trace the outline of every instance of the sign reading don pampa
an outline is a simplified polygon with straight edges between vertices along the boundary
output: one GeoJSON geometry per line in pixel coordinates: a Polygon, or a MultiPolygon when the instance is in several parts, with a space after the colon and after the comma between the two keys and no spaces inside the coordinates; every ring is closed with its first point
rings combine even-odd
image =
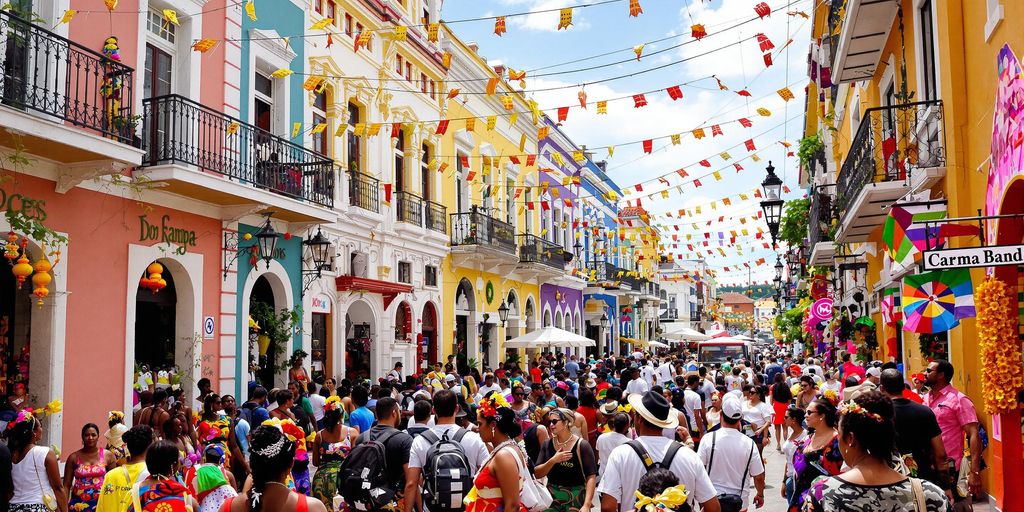
{"type": "Polygon", "coordinates": [[[170,215],[163,215],[159,225],[152,223],[148,220],[146,215],[139,215],[140,227],[140,234],[139,238],[140,242],[151,241],[161,243],[165,243],[177,246],[176,253],[184,255],[188,248],[196,246],[197,238],[195,231],[190,230],[172,225],[170,215]]]}
{"type": "Polygon", "coordinates": [[[1009,265],[1024,265],[1024,245],[1007,245],[1005,246],[991,246],[924,251],[922,261],[925,270],[937,270],[961,268],[982,267],[1009,265]]]}

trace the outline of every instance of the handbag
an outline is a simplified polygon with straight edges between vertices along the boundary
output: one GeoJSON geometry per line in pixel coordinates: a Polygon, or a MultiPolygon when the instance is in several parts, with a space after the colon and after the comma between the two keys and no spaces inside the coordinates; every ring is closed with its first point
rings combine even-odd
{"type": "Polygon", "coordinates": [[[921,480],[917,478],[910,478],[913,496],[915,505],[915,512],[927,512],[927,506],[921,480]]]}
{"type": "MultiPolygon", "coordinates": [[[[57,511],[57,502],[55,496],[44,492],[42,496],[43,503],[46,508],[51,511],[57,511]]],[[[42,481],[39,471],[39,465],[35,463],[35,469],[37,476],[37,481],[41,489],[43,488],[42,481]]],[[[33,447],[33,452],[34,450],[39,447],[33,447]]],[[[43,462],[45,465],[45,454],[43,462]]]]}
{"type": "Polygon", "coordinates": [[[553,498],[546,486],[538,482],[533,471],[522,459],[522,454],[515,444],[517,453],[515,457],[520,470],[520,475],[522,483],[522,487],[520,495],[520,502],[529,512],[542,512],[552,506],[553,498]]]}
{"type": "MultiPolygon", "coordinates": [[[[756,446],[752,446],[751,451],[748,458],[741,481],[740,491],[738,494],[726,493],[721,493],[717,496],[719,503],[721,512],[739,512],[744,509],[743,491],[744,493],[750,463],[756,446]]],[[[714,457],[717,435],[712,435],[712,444],[709,462],[707,468],[707,472],[710,478],[714,457]]]]}

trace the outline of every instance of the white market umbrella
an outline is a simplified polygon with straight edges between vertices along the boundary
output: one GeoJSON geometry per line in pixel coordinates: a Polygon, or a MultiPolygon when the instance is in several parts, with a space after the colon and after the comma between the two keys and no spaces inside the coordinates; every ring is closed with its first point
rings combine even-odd
{"type": "Polygon", "coordinates": [[[595,346],[595,342],[589,338],[561,329],[552,326],[548,326],[506,341],[503,346],[507,349],[580,348],[595,346]]]}
{"type": "Polygon", "coordinates": [[[705,341],[712,338],[711,337],[694,329],[684,326],[684,327],[663,333],[663,337],[672,341],[705,341]]]}
{"type": "Polygon", "coordinates": [[[649,344],[650,347],[661,348],[669,348],[668,344],[657,341],[650,341],[649,344]]]}
{"type": "Polygon", "coordinates": [[[756,341],[755,339],[745,335],[741,334],[740,335],[734,336],[733,335],[733,339],[736,339],[751,342],[756,341]]]}
{"type": "Polygon", "coordinates": [[[705,333],[713,339],[728,336],[728,332],[726,330],[718,329],[710,329],[705,333]]]}

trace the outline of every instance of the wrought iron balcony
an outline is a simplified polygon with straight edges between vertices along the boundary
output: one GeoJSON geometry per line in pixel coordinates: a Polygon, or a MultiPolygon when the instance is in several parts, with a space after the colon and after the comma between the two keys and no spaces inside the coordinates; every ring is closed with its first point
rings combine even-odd
{"type": "Polygon", "coordinates": [[[193,165],[202,171],[217,174],[288,197],[326,207],[333,207],[334,179],[333,161],[322,155],[235,118],[179,95],[166,95],[143,100],[143,138],[146,154],[143,160],[144,167],[178,163],[193,165]]]}
{"type": "Polygon", "coordinates": [[[564,270],[566,261],[560,246],[535,235],[529,234],[521,234],[517,236],[519,240],[520,261],[523,263],[539,263],[558,270],[564,270]]]}
{"type": "Polygon", "coordinates": [[[443,233],[447,232],[446,225],[447,215],[445,206],[431,201],[425,201],[425,217],[426,227],[431,230],[443,233]]]}
{"type": "Polygon", "coordinates": [[[514,228],[511,224],[498,220],[483,213],[475,207],[469,212],[451,214],[451,235],[450,242],[451,246],[467,246],[472,245],[490,247],[509,254],[516,254],[516,244],[514,228]]]}
{"type": "Polygon", "coordinates": [[[827,173],[827,164],[825,151],[824,147],[822,147],[812,155],[808,163],[808,181],[813,183],[815,177],[821,173],[827,173]]]}
{"type": "Polygon", "coordinates": [[[920,186],[938,179],[944,174],[945,161],[942,101],[934,100],[899,105],[871,108],[866,111],[838,176],[836,204],[842,224],[837,240],[845,242],[863,240],[876,226],[881,224],[889,204],[906,194],[911,185],[920,186]]]}
{"type": "Polygon", "coordinates": [[[701,321],[700,317],[700,313],[695,311],[691,311],[689,315],[689,321],[692,322],[699,322],[701,321]]]}
{"type": "Polygon", "coordinates": [[[380,188],[378,179],[372,176],[355,171],[349,171],[349,204],[353,206],[377,213],[380,211],[380,207],[379,192],[380,188]]]}
{"type": "Polygon", "coordinates": [[[135,136],[136,117],[134,110],[134,72],[132,68],[15,15],[8,8],[0,11],[0,36],[4,40],[3,58],[0,62],[0,102],[4,106],[20,110],[31,110],[125,144],[139,146],[135,136]]]}
{"type": "Polygon", "coordinates": [[[423,227],[423,199],[417,195],[404,191],[398,191],[396,194],[396,221],[403,222],[423,227]]]}
{"type": "Polygon", "coordinates": [[[808,223],[809,229],[808,237],[810,246],[813,247],[820,242],[830,242],[834,238],[830,232],[832,227],[832,195],[820,190],[812,194],[810,208],[808,223]]]}

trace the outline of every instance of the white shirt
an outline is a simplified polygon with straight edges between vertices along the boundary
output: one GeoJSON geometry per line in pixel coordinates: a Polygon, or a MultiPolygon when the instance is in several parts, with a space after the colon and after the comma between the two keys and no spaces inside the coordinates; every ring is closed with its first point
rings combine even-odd
{"type": "Polygon", "coordinates": [[[703,402],[699,394],[688,388],[684,390],[684,405],[689,422],[689,429],[692,431],[698,431],[697,420],[695,413],[696,410],[701,410],[703,402]]]}
{"type": "Polygon", "coordinates": [[[489,385],[484,385],[480,386],[478,393],[481,398],[488,396],[488,394],[495,391],[500,393],[502,391],[500,386],[497,383],[489,385]]]}
{"type": "Polygon", "coordinates": [[[43,494],[54,495],[52,488],[47,477],[45,466],[45,459],[50,451],[49,447],[34,446],[20,462],[12,464],[11,475],[14,484],[14,493],[9,504],[26,504],[41,503],[43,494]]]}
{"type": "Polygon", "coordinates": [[[640,368],[640,374],[641,378],[646,384],[650,385],[655,372],[653,365],[649,363],[640,368]]]}
{"type": "Polygon", "coordinates": [[[706,467],[711,461],[712,446],[714,446],[714,460],[709,473],[717,493],[740,494],[742,486],[743,510],[749,507],[749,492],[753,486],[748,480],[764,473],[764,467],[753,441],[741,432],[732,428],[721,428],[701,440],[697,455],[706,467]],[[741,482],[745,468],[747,473],[748,482],[741,482]]]}
{"type": "Polygon", "coordinates": [[[752,405],[749,401],[744,401],[742,408],[742,418],[757,428],[761,427],[771,420],[774,415],[774,409],[765,402],[761,402],[756,405],[752,405]]]}
{"type": "Polygon", "coordinates": [[[710,409],[712,404],[712,396],[716,389],[713,383],[705,379],[702,383],[700,388],[702,393],[704,397],[704,406],[705,410],[710,409]]]}
{"type": "Polygon", "coordinates": [[[827,381],[823,382],[819,387],[820,392],[823,393],[827,390],[834,390],[837,394],[841,387],[841,383],[837,380],[831,383],[827,381]]]}
{"type": "Polygon", "coordinates": [[[326,398],[319,394],[314,393],[307,396],[310,401],[313,409],[313,414],[315,421],[321,421],[324,417],[324,406],[326,403],[326,398]]]}
{"type": "Polygon", "coordinates": [[[667,383],[672,381],[672,367],[670,363],[666,361],[658,367],[657,371],[658,379],[660,383],[667,383]]]}
{"type": "Polygon", "coordinates": [[[614,431],[601,434],[598,438],[596,444],[599,460],[599,477],[603,475],[611,454],[614,449],[630,440],[628,436],[627,436],[614,431]]]}
{"type": "Polygon", "coordinates": [[[808,437],[807,431],[803,430],[799,436],[792,440],[788,439],[783,442],[782,447],[783,453],[785,454],[786,466],[786,471],[784,476],[787,476],[791,474],[795,475],[796,471],[793,462],[798,443],[800,443],[808,437]]]}
{"type": "Polygon", "coordinates": [[[734,376],[736,377],[730,375],[725,378],[726,386],[729,391],[741,390],[744,382],[741,376],[734,376]]]}
{"type": "Polygon", "coordinates": [[[634,394],[632,393],[642,394],[649,390],[649,386],[647,383],[647,381],[641,378],[631,380],[627,383],[626,390],[625,389],[626,394],[634,394]]]}
{"type": "MultiPolygon", "coordinates": [[[[465,435],[460,443],[464,449],[474,476],[486,462],[489,455],[488,449],[477,433],[469,431],[465,435]]],[[[427,453],[432,444],[421,435],[415,438],[411,447],[408,468],[421,468],[425,467],[427,453]]],[[[453,437],[460,426],[454,424],[432,425],[431,430],[440,438],[445,432],[449,432],[449,438],[453,437]]]]}
{"type": "MultiPolygon", "coordinates": [[[[598,485],[597,491],[610,496],[618,502],[620,512],[632,512],[636,500],[635,493],[642,475],[647,472],[640,458],[630,446],[622,445],[613,450],[607,461],[607,468],[598,485]]],[[[718,495],[700,460],[692,450],[683,446],[674,457],[670,469],[679,479],[679,483],[685,485],[690,495],[689,503],[703,503],[718,495]]],[[[672,441],[663,437],[642,436],[637,438],[654,461],[661,462],[669,446],[672,441]]]]}

